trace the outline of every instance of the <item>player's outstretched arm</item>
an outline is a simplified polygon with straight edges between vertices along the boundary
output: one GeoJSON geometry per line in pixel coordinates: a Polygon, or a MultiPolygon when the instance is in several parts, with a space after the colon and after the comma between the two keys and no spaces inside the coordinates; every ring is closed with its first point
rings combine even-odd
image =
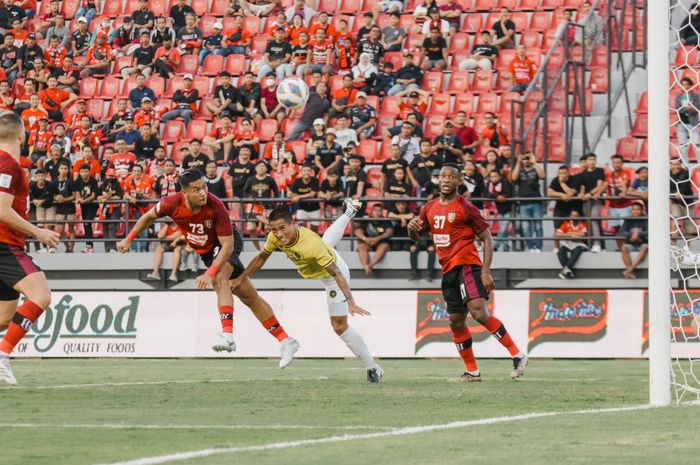
{"type": "Polygon", "coordinates": [[[121,241],[117,246],[118,250],[122,253],[128,252],[134,239],[140,235],[145,230],[155,223],[158,217],[155,211],[155,208],[152,208],[138,220],[134,227],[124,240],[121,241]]]}
{"type": "Polygon", "coordinates": [[[22,218],[18,213],[13,210],[12,206],[14,198],[12,194],[5,192],[0,192],[0,222],[5,224],[11,229],[26,235],[34,237],[45,245],[52,247],[57,247],[59,243],[59,235],[55,232],[51,230],[39,228],[22,218]]]}
{"type": "Polygon", "coordinates": [[[227,236],[219,236],[218,239],[220,246],[219,251],[214,260],[207,270],[201,275],[196,278],[195,282],[197,289],[206,290],[212,283],[220,268],[224,266],[224,264],[229,262],[232,252],[233,254],[234,246],[233,235],[227,236]]]}
{"type": "Polygon", "coordinates": [[[489,230],[486,229],[480,233],[478,237],[483,241],[483,262],[481,275],[482,282],[485,288],[486,292],[490,293],[495,287],[493,280],[490,273],[490,269],[493,258],[494,248],[494,244],[492,236],[489,230]]]}
{"type": "Polygon", "coordinates": [[[234,279],[230,280],[230,284],[232,288],[237,288],[242,282],[246,278],[253,275],[263,267],[271,254],[267,253],[266,251],[262,250],[248,265],[244,271],[241,275],[234,279]]]}
{"type": "Polygon", "coordinates": [[[370,312],[367,311],[358,306],[355,302],[349,284],[334,262],[326,267],[326,269],[330,275],[334,278],[345,297],[349,307],[349,313],[352,315],[356,314],[361,315],[370,315],[370,312]]]}

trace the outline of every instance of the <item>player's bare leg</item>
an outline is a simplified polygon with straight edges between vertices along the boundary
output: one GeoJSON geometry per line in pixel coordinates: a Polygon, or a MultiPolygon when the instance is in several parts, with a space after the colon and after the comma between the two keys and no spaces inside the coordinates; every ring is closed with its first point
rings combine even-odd
{"type": "Polygon", "coordinates": [[[243,304],[247,306],[267,331],[280,342],[281,358],[279,364],[280,368],[284,368],[293,362],[293,357],[300,347],[300,345],[296,339],[289,337],[275,316],[272,308],[266,300],[262,298],[252,283],[250,279],[246,277],[237,288],[233,289],[233,294],[239,298],[243,304]]]}
{"type": "Polygon", "coordinates": [[[509,352],[513,361],[513,369],[511,373],[511,378],[517,379],[523,376],[528,362],[528,357],[518,349],[517,345],[513,341],[503,323],[498,319],[490,314],[487,308],[485,298],[477,298],[470,300],[467,304],[467,309],[472,316],[492,334],[509,352]]]}
{"type": "Polygon", "coordinates": [[[211,348],[217,352],[225,351],[231,352],[236,350],[236,346],[233,336],[233,297],[228,282],[228,278],[231,274],[234,268],[229,263],[225,263],[218,271],[213,282],[213,286],[217,296],[217,304],[221,323],[222,331],[220,335],[220,340],[211,348]]]}
{"type": "Polygon", "coordinates": [[[15,347],[29,330],[33,324],[50,304],[51,300],[51,295],[47,280],[43,272],[35,272],[25,277],[14,286],[15,290],[26,296],[25,302],[17,308],[17,301],[9,301],[3,304],[0,316],[2,325],[6,325],[7,331],[0,344],[0,380],[12,385],[17,383],[11,369],[9,357],[15,347]],[[8,314],[14,307],[9,323],[7,320],[8,314]]]}
{"type": "Polygon", "coordinates": [[[469,313],[465,311],[466,312],[450,313],[449,316],[450,327],[453,334],[453,341],[461,358],[462,358],[465,365],[465,371],[463,375],[459,377],[450,379],[450,381],[459,382],[481,382],[480,372],[472,348],[472,337],[468,327],[466,325],[466,319],[469,313]]]}

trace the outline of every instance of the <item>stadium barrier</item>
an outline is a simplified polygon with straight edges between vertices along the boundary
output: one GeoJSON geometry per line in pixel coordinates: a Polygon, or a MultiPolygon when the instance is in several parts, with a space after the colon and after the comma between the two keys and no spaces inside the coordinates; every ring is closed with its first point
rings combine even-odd
{"type": "MultiPolygon", "coordinates": [[[[225,358],[256,357],[278,357],[279,345],[259,323],[248,309],[236,301],[234,332],[238,346],[236,353],[221,355],[210,350],[220,330],[214,292],[78,292],[54,292],[52,304],[16,349],[16,357],[123,357],[146,358],[210,357],[225,358]]],[[[646,358],[648,342],[648,322],[647,293],[643,290],[546,290],[496,290],[489,302],[490,310],[505,322],[513,339],[533,357],[560,358],[646,358]]],[[[372,352],[378,357],[409,358],[456,357],[443,300],[439,290],[407,291],[375,291],[355,291],[357,302],[373,313],[368,317],[353,317],[350,322],[365,338],[372,352]]],[[[287,332],[301,342],[300,357],[326,358],[351,357],[351,353],[329,326],[324,292],[316,290],[298,291],[262,291],[262,296],[269,301],[287,332]]],[[[677,294],[680,303],[671,316],[674,330],[688,336],[699,330],[693,323],[694,302],[700,298],[700,290],[677,294]]],[[[506,358],[509,354],[485,329],[470,319],[469,323],[474,339],[476,357],[506,358]]],[[[676,344],[673,349],[677,356],[700,357],[700,344],[696,343],[676,344]]]]}

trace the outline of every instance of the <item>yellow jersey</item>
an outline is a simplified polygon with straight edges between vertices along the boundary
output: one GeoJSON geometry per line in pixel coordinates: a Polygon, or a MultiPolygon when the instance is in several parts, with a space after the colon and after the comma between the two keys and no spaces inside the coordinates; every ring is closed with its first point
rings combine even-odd
{"type": "Polygon", "coordinates": [[[321,237],[309,229],[302,227],[297,227],[297,237],[295,242],[289,246],[285,246],[281,245],[273,233],[269,233],[263,249],[266,253],[271,254],[277,250],[284,252],[287,256],[295,265],[299,273],[303,278],[310,279],[316,279],[329,277],[331,275],[326,271],[326,267],[336,262],[336,252],[323,241],[321,237]]]}

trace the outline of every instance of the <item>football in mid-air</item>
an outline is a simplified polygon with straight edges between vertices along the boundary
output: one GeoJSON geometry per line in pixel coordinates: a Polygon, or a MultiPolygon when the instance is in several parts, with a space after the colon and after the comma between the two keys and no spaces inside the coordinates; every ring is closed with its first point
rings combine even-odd
{"type": "Polygon", "coordinates": [[[286,108],[292,110],[303,107],[307,102],[309,95],[309,88],[302,78],[293,76],[284,79],[278,86],[276,93],[277,98],[280,104],[286,108]]]}

